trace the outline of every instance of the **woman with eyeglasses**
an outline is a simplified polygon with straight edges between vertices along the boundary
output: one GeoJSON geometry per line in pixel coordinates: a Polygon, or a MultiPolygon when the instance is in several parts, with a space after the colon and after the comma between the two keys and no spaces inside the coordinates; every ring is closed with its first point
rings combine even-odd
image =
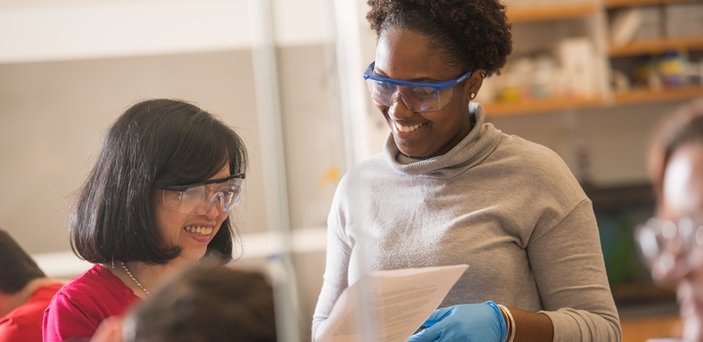
{"type": "Polygon", "coordinates": [[[656,134],[650,153],[650,174],[657,197],[657,215],[636,231],[637,241],[643,254],[651,266],[652,277],[658,282],[675,286],[680,307],[680,313],[683,323],[683,341],[703,342],[703,99],[681,106],[674,115],[666,117],[664,124],[656,134]]]}
{"type": "Polygon", "coordinates": [[[497,74],[511,52],[511,34],[504,7],[498,0],[370,0],[367,18],[378,37],[374,60],[363,73],[371,98],[391,129],[383,153],[352,168],[339,184],[328,219],[327,253],[324,280],[313,319],[313,340],[321,337],[333,306],[343,290],[370,271],[456,264],[470,265],[439,307],[409,341],[620,341],[621,335],[617,311],[609,288],[592,204],[564,162],[552,150],[512,135],[505,134],[488,122],[481,106],[473,101],[485,78],[497,74]]]}
{"type": "Polygon", "coordinates": [[[70,226],[71,247],[78,256],[95,264],[92,268],[66,285],[55,295],[44,316],[43,329],[44,341],[88,340],[106,317],[124,314],[129,306],[148,297],[158,284],[173,271],[209,256],[215,256],[225,262],[231,261],[235,234],[229,213],[238,202],[241,193],[247,161],[245,146],[238,135],[217,118],[192,104],[171,99],[153,99],[134,104],[112,125],[104,141],[97,161],[80,193],[70,226]]]}

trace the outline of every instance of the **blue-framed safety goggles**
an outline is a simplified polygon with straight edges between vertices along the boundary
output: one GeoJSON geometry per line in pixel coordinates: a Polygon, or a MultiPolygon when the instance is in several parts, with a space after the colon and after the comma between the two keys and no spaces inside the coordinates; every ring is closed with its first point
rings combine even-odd
{"type": "Polygon", "coordinates": [[[438,82],[416,82],[399,80],[383,77],[374,73],[375,62],[371,62],[363,75],[366,81],[371,97],[375,103],[385,106],[390,106],[393,101],[393,96],[397,92],[399,96],[407,107],[415,112],[421,112],[436,111],[441,109],[449,103],[452,97],[454,87],[471,76],[472,71],[467,72],[455,79],[438,82]]]}

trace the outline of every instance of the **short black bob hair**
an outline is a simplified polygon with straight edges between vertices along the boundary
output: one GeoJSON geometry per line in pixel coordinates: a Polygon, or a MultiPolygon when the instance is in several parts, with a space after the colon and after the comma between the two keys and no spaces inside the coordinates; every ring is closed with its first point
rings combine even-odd
{"type": "MultiPolygon", "coordinates": [[[[98,159],[80,193],[70,223],[71,247],[78,256],[93,263],[111,263],[115,261],[138,261],[155,264],[164,264],[180,254],[179,246],[166,246],[155,226],[155,216],[153,212],[153,191],[169,185],[182,185],[207,180],[228,164],[231,174],[244,173],[247,165],[246,149],[240,137],[222,122],[193,104],[174,99],[152,99],[136,103],[125,111],[111,127],[104,141],[98,159]]],[[[228,216],[208,246],[206,255],[216,255],[225,262],[231,260],[234,240],[237,236],[228,216]]]]}

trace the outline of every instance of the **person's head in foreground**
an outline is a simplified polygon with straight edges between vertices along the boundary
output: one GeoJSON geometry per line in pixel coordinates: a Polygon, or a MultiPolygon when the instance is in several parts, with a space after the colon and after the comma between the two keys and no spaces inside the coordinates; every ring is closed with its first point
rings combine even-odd
{"type": "Polygon", "coordinates": [[[125,342],[171,342],[176,341],[201,342],[237,341],[246,342],[276,342],[276,330],[272,287],[260,273],[234,270],[225,266],[208,263],[198,265],[193,265],[169,280],[150,298],[141,304],[125,318],[123,334],[125,342]]]}

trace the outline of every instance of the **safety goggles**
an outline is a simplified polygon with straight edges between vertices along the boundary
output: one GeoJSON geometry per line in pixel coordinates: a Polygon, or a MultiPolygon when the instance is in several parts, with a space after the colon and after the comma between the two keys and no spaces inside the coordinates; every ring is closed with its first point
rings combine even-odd
{"type": "Polygon", "coordinates": [[[450,101],[452,97],[454,87],[471,76],[472,71],[467,72],[455,79],[438,82],[416,82],[399,80],[383,77],[374,73],[375,62],[372,62],[364,72],[363,76],[366,81],[372,100],[381,105],[389,107],[393,101],[393,96],[397,92],[399,96],[407,107],[414,112],[421,112],[436,111],[445,107],[450,101]]]}
{"type": "Polygon", "coordinates": [[[163,202],[166,207],[177,212],[185,214],[204,214],[209,212],[218,203],[223,212],[229,212],[239,203],[245,177],[245,174],[237,174],[224,178],[216,179],[189,185],[168,186],[163,188],[163,202]]]}
{"type": "Polygon", "coordinates": [[[683,275],[696,268],[703,266],[703,219],[687,217],[675,222],[659,218],[651,218],[645,224],[638,226],[635,232],[635,238],[641,252],[648,264],[652,269],[655,277],[674,274],[683,275]]]}

